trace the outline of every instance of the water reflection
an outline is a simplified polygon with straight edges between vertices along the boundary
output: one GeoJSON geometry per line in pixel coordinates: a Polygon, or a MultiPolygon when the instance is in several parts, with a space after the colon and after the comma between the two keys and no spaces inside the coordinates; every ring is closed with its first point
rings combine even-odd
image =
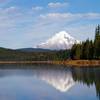
{"type": "MultiPolygon", "coordinates": [[[[23,69],[19,69],[19,67],[18,65],[18,69],[11,69],[12,67],[11,65],[10,68],[6,66],[5,68],[7,67],[8,69],[0,69],[0,79],[4,77],[17,76],[29,76],[33,77],[33,80],[36,79],[40,80],[46,83],[47,84],[48,84],[52,87],[53,87],[57,90],[64,93],[65,92],[66,92],[75,86],[77,82],[78,83],[83,84],[89,87],[93,86],[94,84],[96,91],[97,96],[100,100],[100,77],[99,79],[100,75],[100,68],[74,68],[62,66],[47,65],[43,66],[45,65],[41,65],[36,66],[36,65],[32,66],[31,64],[30,69],[25,69],[30,67],[28,66],[20,67],[23,69]]],[[[13,68],[16,68],[16,66],[13,66],[13,68]]]]}
{"type": "Polygon", "coordinates": [[[45,68],[40,68],[42,67],[36,66],[39,68],[34,68],[31,70],[29,69],[25,70],[27,69],[21,70],[23,69],[19,70],[20,69],[13,70],[15,69],[8,70],[4,69],[6,70],[0,70],[0,77],[13,76],[11,75],[15,76],[13,75],[21,76],[19,75],[24,76],[33,76],[33,77],[41,80],[44,81],[55,88],[56,89],[60,91],[61,92],[65,92],[69,90],[72,86],[74,86],[75,83],[72,77],[72,73],[71,73],[70,69],[63,70],[65,69],[62,68],[58,69],[60,68],[56,68],[56,69],[48,67],[48,69],[45,65],[45,68]]]}
{"type": "Polygon", "coordinates": [[[73,80],[77,82],[77,81],[86,85],[89,87],[93,85],[95,85],[97,95],[99,98],[100,100],[100,68],[73,68],[71,69],[73,80]]]}
{"type": "Polygon", "coordinates": [[[41,69],[43,70],[39,69],[41,70],[37,69],[39,70],[34,71],[34,75],[35,77],[44,81],[55,88],[56,89],[62,92],[66,92],[67,91],[73,86],[74,86],[75,83],[72,77],[72,72],[71,74],[70,70],[67,69],[66,71],[64,70],[60,70],[56,69],[58,70],[48,69],[41,69]]]}

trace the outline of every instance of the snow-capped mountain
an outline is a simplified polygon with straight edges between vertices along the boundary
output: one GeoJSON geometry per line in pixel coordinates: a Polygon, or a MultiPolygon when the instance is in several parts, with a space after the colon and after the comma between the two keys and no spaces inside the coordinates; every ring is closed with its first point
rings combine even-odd
{"type": "Polygon", "coordinates": [[[62,50],[66,49],[70,49],[73,45],[74,44],[81,43],[73,37],[65,31],[60,31],[62,32],[57,33],[52,37],[45,42],[38,45],[37,44],[37,48],[49,49],[54,50],[59,50],[64,49],[62,50]]]}

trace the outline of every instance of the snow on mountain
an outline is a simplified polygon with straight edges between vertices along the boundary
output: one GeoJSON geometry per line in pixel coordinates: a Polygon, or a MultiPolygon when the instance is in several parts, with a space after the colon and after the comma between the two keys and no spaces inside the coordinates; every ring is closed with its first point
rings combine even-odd
{"type": "Polygon", "coordinates": [[[64,49],[62,50],[66,49],[70,49],[73,45],[74,44],[81,43],[73,37],[65,31],[60,31],[62,32],[57,33],[52,37],[45,42],[38,45],[37,44],[37,48],[49,49],[54,50],[59,50],[64,49]]]}

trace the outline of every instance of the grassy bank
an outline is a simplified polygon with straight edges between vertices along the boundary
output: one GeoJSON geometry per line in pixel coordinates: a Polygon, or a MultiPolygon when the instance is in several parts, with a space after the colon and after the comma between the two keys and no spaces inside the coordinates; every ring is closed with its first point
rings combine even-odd
{"type": "Polygon", "coordinates": [[[96,66],[100,67],[100,60],[68,60],[64,61],[54,61],[55,64],[60,64],[72,66],[80,67],[81,65],[81,67],[84,66],[82,67],[92,66],[90,67],[95,66],[96,66]]]}
{"type": "Polygon", "coordinates": [[[68,66],[66,65],[79,67],[82,66],[80,67],[84,66],[82,67],[88,66],[92,66],[90,67],[95,66],[96,66],[100,67],[100,60],[68,60],[64,61],[0,61],[0,64],[59,64],[60,66],[60,64],[64,65],[68,66]]]}

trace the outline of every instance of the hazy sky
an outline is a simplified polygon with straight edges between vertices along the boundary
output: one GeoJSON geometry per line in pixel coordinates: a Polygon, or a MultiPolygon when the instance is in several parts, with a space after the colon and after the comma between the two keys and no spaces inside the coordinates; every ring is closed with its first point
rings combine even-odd
{"type": "Polygon", "coordinates": [[[94,35],[95,27],[97,24],[100,24],[100,0],[0,0],[0,47],[14,48],[33,47],[35,45],[40,43],[43,42],[56,33],[64,30],[69,33],[76,38],[80,40],[84,40],[88,38],[93,39],[94,35]]]}

